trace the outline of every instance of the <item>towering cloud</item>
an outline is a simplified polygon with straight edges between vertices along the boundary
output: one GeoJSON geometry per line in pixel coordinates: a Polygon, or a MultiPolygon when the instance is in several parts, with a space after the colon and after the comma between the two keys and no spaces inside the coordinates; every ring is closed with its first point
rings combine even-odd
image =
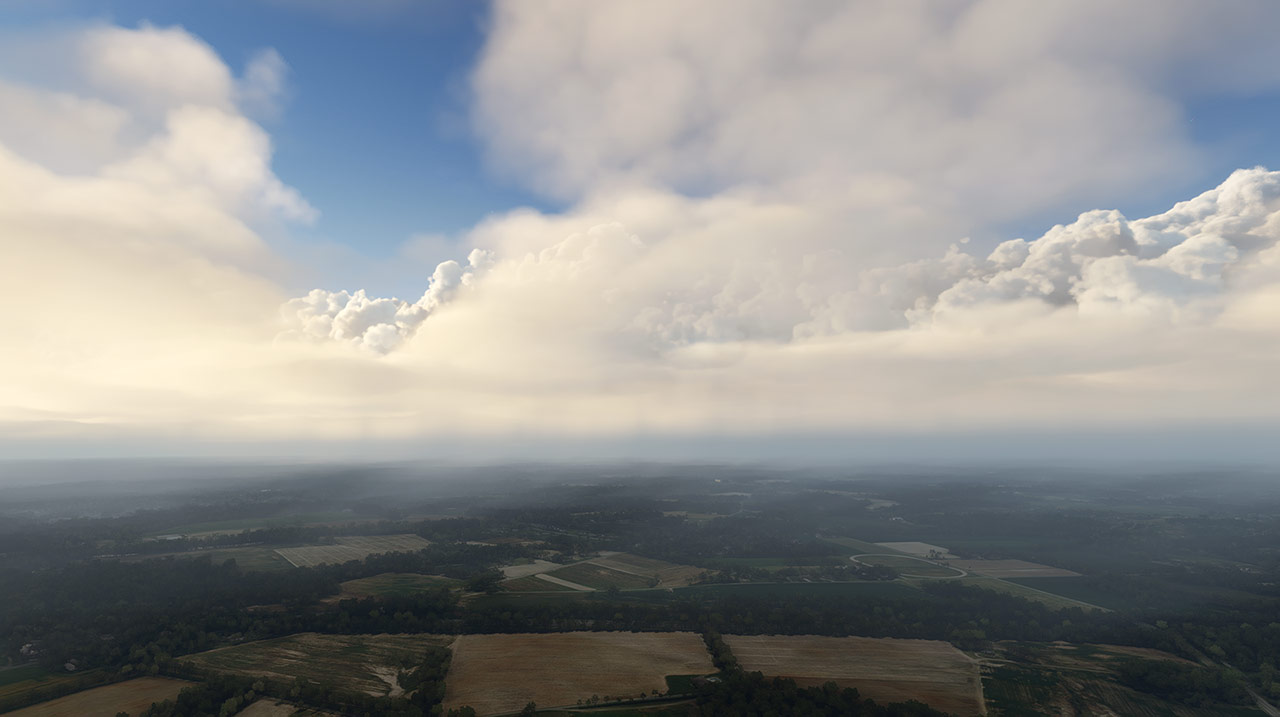
{"type": "Polygon", "coordinates": [[[1261,168],[1237,170],[1214,188],[1156,215],[1131,219],[1110,208],[1144,192],[1205,175],[1201,149],[1184,130],[1187,102],[1280,88],[1280,52],[1267,31],[1280,17],[1274,3],[1043,3],[647,3],[640,5],[589,2],[496,3],[489,37],[471,79],[475,126],[496,170],[567,202],[560,213],[519,209],[489,217],[458,238],[457,256],[423,277],[420,298],[380,298],[356,286],[287,293],[276,279],[288,264],[253,229],[267,223],[308,221],[316,210],[272,172],[270,138],[252,118],[270,110],[285,89],[286,59],[265,51],[239,73],[181,28],[93,28],[62,39],[74,49],[60,85],[0,77],[0,98],[16,111],[0,114],[0,278],[23,307],[0,315],[13,349],[0,355],[2,435],[184,432],[203,437],[327,438],[529,434],[563,436],[860,431],[992,430],[1017,426],[1275,425],[1280,392],[1272,375],[1280,344],[1280,174],[1261,168]],[[1078,218],[1017,239],[1000,228],[1048,215],[1078,218]]]}

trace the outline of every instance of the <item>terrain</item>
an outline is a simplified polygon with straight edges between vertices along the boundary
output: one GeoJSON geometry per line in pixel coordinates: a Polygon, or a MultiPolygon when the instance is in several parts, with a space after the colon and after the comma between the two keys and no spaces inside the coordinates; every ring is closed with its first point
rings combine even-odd
{"type": "Polygon", "coordinates": [[[734,714],[734,694],[750,694],[755,702],[826,714],[879,714],[909,701],[952,714],[1262,715],[1280,700],[1280,497],[1271,474],[1091,474],[1073,473],[787,470],[730,466],[516,466],[462,469],[338,467],[189,483],[27,486],[7,492],[0,518],[0,711],[56,715],[69,698],[105,700],[136,717],[310,710],[314,714],[501,714],[526,710],[645,710],[659,715],[734,714]],[[144,704],[123,699],[148,684],[171,690],[144,704]],[[91,504],[67,498],[93,492],[91,504]]]}

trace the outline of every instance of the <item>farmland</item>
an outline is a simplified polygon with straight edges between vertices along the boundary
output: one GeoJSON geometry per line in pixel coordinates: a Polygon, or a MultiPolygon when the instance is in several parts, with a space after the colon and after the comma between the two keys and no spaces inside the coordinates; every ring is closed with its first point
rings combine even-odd
{"type": "Polygon", "coordinates": [[[196,666],[214,671],[251,676],[263,676],[291,680],[299,678],[312,682],[335,684],[347,690],[377,696],[395,696],[401,692],[396,679],[398,674],[418,661],[427,645],[448,645],[452,637],[433,635],[327,635],[304,633],[281,638],[247,643],[196,654],[182,659],[196,666]]]}
{"type": "Polygon", "coordinates": [[[693,566],[681,565],[624,553],[607,553],[601,557],[590,560],[590,563],[616,571],[657,579],[657,587],[682,587],[691,584],[697,580],[703,571],[693,566]]]}
{"type": "Polygon", "coordinates": [[[153,677],[143,677],[75,693],[9,713],[14,717],[113,717],[120,712],[138,713],[146,709],[153,703],[175,698],[180,691],[191,684],[187,681],[153,677]]]}
{"type": "Polygon", "coordinates": [[[801,685],[820,685],[828,681],[856,688],[866,696],[881,702],[896,702],[915,699],[956,715],[984,714],[977,663],[948,643],[937,641],[882,638],[765,635],[761,636],[726,635],[725,639],[744,670],[795,679],[801,685]]]}
{"type": "Polygon", "coordinates": [[[396,552],[412,552],[428,548],[430,543],[417,535],[402,534],[379,536],[351,536],[337,537],[335,545],[322,545],[275,549],[276,552],[297,567],[308,567],[324,564],[340,564],[353,560],[361,560],[372,554],[396,552]]]}
{"type": "Polygon", "coordinates": [[[513,592],[574,592],[573,588],[561,585],[553,582],[540,579],[538,574],[504,581],[500,584],[503,589],[513,592]]]}
{"type": "Polygon", "coordinates": [[[547,573],[547,575],[579,585],[599,590],[603,590],[613,587],[624,589],[644,588],[652,586],[652,580],[646,577],[622,572],[590,562],[585,562],[572,565],[547,573]]]}
{"type": "Polygon", "coordinates": [[[341,583],[340,599],[407,595],[415,592],[443,587],[451,588],[459,584],[458,580],[441,576],[412,573],[386,573],[375,576],[348,581],[341,583]]]}
{"type": "Polygon", "coordinates": [[[1080,574],[1072,571],[1020,560],[949,560],[948,564],[966,571],[990,577],[1003,578],[1070,577],[1079,577],[1080,574]]]}
{"type": "Polygon", "coordinates": [[[243,710],[237,713],[237,717],[337,717],[336,713],[300,707],[297,705],[268,698],[259,699],[243,710]]]}
{"type": "Polygon", "coordinates": [[[1044,591],[1005,580],[990,577],[969,575],[959,580],[963,584],[1021,597],[1040,603],[1051,609],[1059,609],[1076,607],[1088,610],[1107,610],[1099,606],[1044,591]]]}
{"type": "Polygon", "coordinates": [[[469,704],[481,715],[516,711],[532,700],[542,707],[569,706],[596,696],[637,696],[667,689],[665,675],[708,674],[715,671],[700,635],[693,633],[574,632],[541,634],[463,635],[454,642],[452,665],[446,683],[445,710],[469,704]]]}
{"type": "Polygon", "coordinates": [[[962,571],[922,559],[903,555],[859,555],[852,558],[857,562],[867,565],[873,565],[889,567],[900,572],[904,577],[942,578],[953,577],[963,577],[962,571]]]}

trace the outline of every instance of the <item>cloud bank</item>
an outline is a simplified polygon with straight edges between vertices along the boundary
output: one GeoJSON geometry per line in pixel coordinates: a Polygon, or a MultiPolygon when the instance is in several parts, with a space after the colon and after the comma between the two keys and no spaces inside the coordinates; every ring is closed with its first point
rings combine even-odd
{"type": "Polygon", "coordinates": [[[729,3],[499,3],[471,82],[474,124],[495,171],[569,203],[562,213],[518,209],[486,218],[457,239],[457,257],[423,278],[421,298],[376,297],[356,286],[292,290],[281,283],[290,262],[260,238],[263,229],[312,220],[317,211],[271,171],[271,139],[253,118],[278,111],[287,87],[287,60],[266,49],[239,73],[184,29],[92,27],[60,37],[59,71],[46,77],[0,77],[0,97],[16,110],[0,118],[0,280],[25,300],[0,318],[13,347],[1,357],[0,435],[12,440],[134,436],[303,441],[528,436],[613,440],[628,436],[905,434],[1018,428],[1113,430],[1276,425],[1280,395],[1272,376],[1280,348],[1280,173],[1243,168],[1202,194],[1144,219],[1096,209],[1030,238],[999,236],[1000,225],[1082,206],[1111,206],[1201,174],[1204,150],[1184,131],[1186,102],[1280,89],[1280,52],[1265,30],[1280,19],[1275,4],[1237,2],[1227,11],[1195,4],[1019,3],[990,0],[965,4],[729,3]]]}

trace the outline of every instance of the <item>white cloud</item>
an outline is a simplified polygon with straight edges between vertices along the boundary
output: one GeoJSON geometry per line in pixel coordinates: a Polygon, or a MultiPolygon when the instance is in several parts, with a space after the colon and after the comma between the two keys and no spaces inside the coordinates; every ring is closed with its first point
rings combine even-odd
{"type": "MultiPolygon", "coordinates": [[[[239,81],[208,46],[179,29],[93,30],[77,39],[88,53],[114,58],[82,81],[47,88],[18,77],[1,86],[24,116],[0,120],[0,282],[22,301],[0,321],[13,349],[0,355],[0,424],[8,437],[110,431],[212,438],[314,439],[523,434],[562,436],[935,430],[1275,423],[1280,395],[1272,376],[1280,344],[1280,174],[1259,169],[1237,171],[1218,187],[1155,216],[1137,219],[1100,209],[1032,238],[986,242],[994,223],[1093,195],[1122,193],[1193,165],[1197,150],[1180,128],[1182,94],[1266,90],[1280,78],[1265,29],[1274,5],[1256,5],[1244,19],[1175,2],[1164,12],[1081,2],[1043,5],[1046,21],[1017,4],[670,4],[500,4],[475,80],[477,119],[497,163],[574,201],[563,213],[514,210],[487,218],[460,238],[459,260],[438,262],[416,300],[318,289],[292,299],[267,277],[280,262],[252,229],[265,216],[306,221],[315,211],[272,172],[270,137],[245,115],[251,96],[278,97],[283,64],[267,55],[239,81]],[[94,157],[76,166],[53,150],[55,135],[94,157]],[[68,107],[87,108],[84,120],[48,121],[64,117],[68,107]]],[[[416,250],[434,256],[442,245],[423,239],[416,250]]]]}

